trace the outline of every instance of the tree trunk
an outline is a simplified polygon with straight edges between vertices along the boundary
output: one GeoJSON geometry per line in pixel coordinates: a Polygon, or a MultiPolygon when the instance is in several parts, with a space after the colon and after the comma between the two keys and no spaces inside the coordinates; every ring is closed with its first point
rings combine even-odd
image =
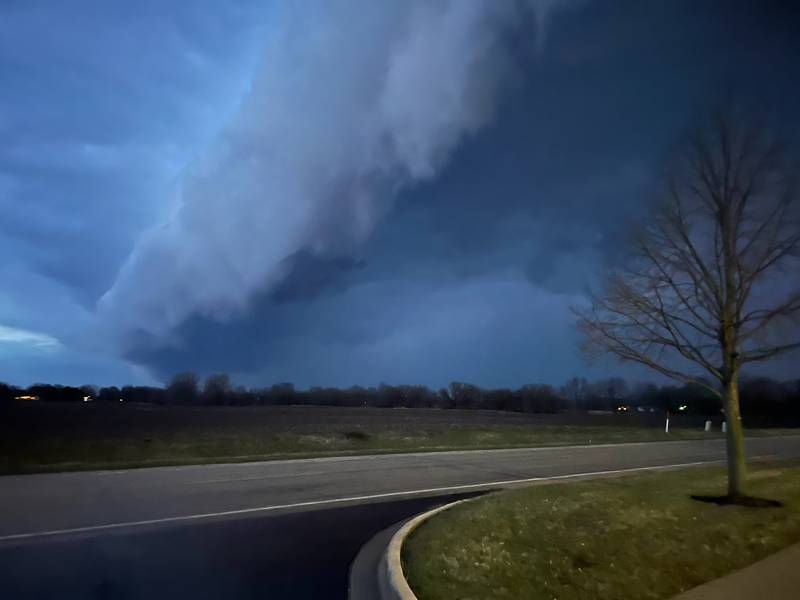
{"type": "Polygon", "coordinates": [[[735,373],[724,386],[724,406],[727,425],[726,441],[727,449],[728,484],[728,495],[733,498],[743,496],[746,473],[746,468],[742,425],[739,404],[739,396],[738,373],[735,373]]]}

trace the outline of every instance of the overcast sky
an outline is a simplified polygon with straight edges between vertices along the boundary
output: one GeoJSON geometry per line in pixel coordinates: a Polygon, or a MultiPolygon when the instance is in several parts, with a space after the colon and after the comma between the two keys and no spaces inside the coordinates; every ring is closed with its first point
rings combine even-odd
{"type": "Polygon", "coordinates": [[[558,383],[573,375],[642,377],[644,373],[611,363],[587,366],[579,354],[570,306],[586,302],[586,291],[623,260],[626,231],[647,209],[666,153],[695,118],[730,95],[781,125],[782,135],[798,138],[800,16],[792,1],[491,0],[290,2],[6,0],[0,12],[0,381],[112,384],[160,382],[179,371],[228,372],[240,383],[259,385],[288,380],[300,386],[469,381],[488,386],[515,386],[530,382],[558,383]]]}

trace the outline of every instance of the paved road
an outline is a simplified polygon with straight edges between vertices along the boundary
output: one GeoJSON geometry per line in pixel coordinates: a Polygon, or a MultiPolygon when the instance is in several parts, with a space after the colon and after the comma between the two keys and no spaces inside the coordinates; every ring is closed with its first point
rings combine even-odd
{"type": "MultiPolygon", "coordinates": [[[[344,597],[348,565],[360,547],[376,531],[441,501],[434,496],[452,495],[539,478],[555,478],[722,460],[725,446],[718,440],[702,441],[361,457],[77,473],[0,477],[0,598],[267,598],[344,597]]],[[[800,457],[800,436],[748,439],[747,446],[750,457],[800,457]]]]}
{"type": "Polygon", "coordinates": [[[436,497],[240,519],[197,523],[186,525],[110,532],[102,535],[73,535],[51,540],[0,545],[0,598],[7,600],[279,600],[287,599],[345,600],[347,596],[348,569],[359,550],[377,531],[455,497],[436,497]]]}

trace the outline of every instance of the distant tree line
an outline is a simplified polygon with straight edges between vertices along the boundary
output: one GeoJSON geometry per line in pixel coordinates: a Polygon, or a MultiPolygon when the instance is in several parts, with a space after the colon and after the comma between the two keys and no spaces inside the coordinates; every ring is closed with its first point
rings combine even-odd
{"type": "MultiPolygon", "coordinates": [[[[577,410],[612,410],[622,407],[632,410],[667,412],[712,416],[721,414],[720,399],[701,384],[659,385],[652,383],[637,383],[631,386],[623,379],[618,377],[592,382],[580,377],[575,377],[566,382],[558,391],[563,408],[577,410]]],[[[743,413],[749,416],[761,416],[778,418],[790,417],[796,420],[800,419],[800,379],[780,381],[767,377],[743,378],[741,385],[741,401],[743,413]]]]}
{"type": "Polygon", "coordinates": [[[298,390],[290,383],[282,383],[263,388],[248,388],[233,385],[226,374],[209,376],[202,383],[194,373],[182,373],[175,376],[166,387],[141,386],[107,387],[82,386],[78,387],[43,384],[36,384],[24,389],[0,383],[0,401],[8,401],[21,397],[34,397],[42,401],[81,402],[85,400],[114,403],[120,402],[177,405],[241,406],[246,405],[300,405],[441,408],[490,409],[545,413],[559,412],[561,405],[557,390],[548,385],[527,385],[515,390],[507,389],[486,390],[468,383],[454,382],[448,387],[435,391],[420,385],[383,385],[367,388],[355,386],[346,389],[315,387],[305,390],[298,390]]]}
{"type": "MultiPolygon", "coordinates": [[[[469,383],[456,382],[436,391],[421,385],[381,385],[377,387],[323,388],[297,389],[290,383],[282,383],[263,388],[236,387],[225,374],[213,375],[202,381],[193,373],[177,374],[166,387],[141,386],[105,387],[86,386],[76,387],[37,383],[24,389],[0,382],[0,402],[9,402],[21,397],[36,398],[41,401],[60,402],[147,403],[169,405],[241,406],[250,405],[301,405],[500,410],[533,413],[553,413],[570,410],[581,411],[591,410],[606,411],[621,409],[644,412],[684,412],[688,414],[720,415],[720,400],[701,385],[658,385],[651,383],[630,384],[618,377],[591,382],[581,377],[574,377],[559,387],[543,384],[529,384],[516,389],[485,389],[469,383]]],[[[741,387],[742,410],[747,415],[800,418],[800,380],[781,382],[765,377],[745,379],[741,387]]]]}

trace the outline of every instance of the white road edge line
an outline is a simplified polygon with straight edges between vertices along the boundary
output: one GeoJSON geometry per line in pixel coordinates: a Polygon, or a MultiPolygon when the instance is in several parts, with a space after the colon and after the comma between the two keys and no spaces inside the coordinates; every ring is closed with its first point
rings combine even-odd
{"type": "Polygon", "coordinates": [[[724,463],[724,459],[609,470],[585,472],[562,475],[549,476],[439,487],[337,498],[232,510],[117,523],[0,536],[0,542],[15,541],[71,534],[86,533],[169,523],[208,519],[289,509],[328,505],[441,492],[454,492],[480,488],[487,488],[543,481],[558,480],[644,471],[724,463]]]}

